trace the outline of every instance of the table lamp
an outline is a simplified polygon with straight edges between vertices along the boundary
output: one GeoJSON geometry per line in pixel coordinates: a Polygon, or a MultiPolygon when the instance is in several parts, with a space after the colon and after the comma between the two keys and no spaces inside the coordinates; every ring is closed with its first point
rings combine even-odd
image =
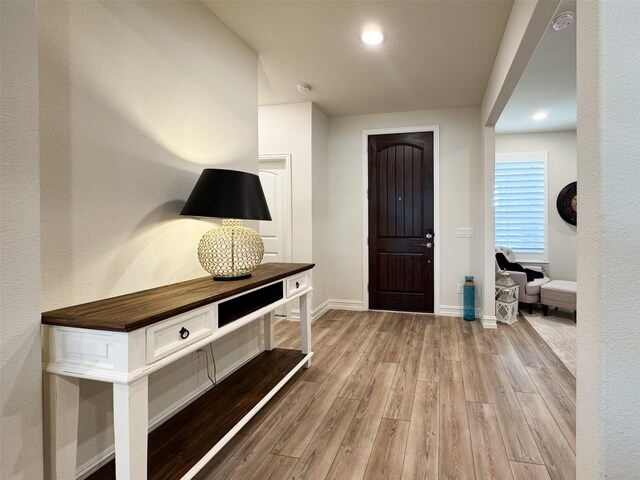
{"type": "Polygon", "coordinates": [[[252,272],[261,262],[264,252],[264,243],[256,231],[243,225],[242,219],[263,220],[271,220],[266,200],[258,176],[250,173],[223,169],[204,169],[180,214],[190,216],[223,218],[222,226],[210,230],[204,234],[198,245],[198,258],[203,268],[213,276],[214,280],[236,280],[250,277],[252,272]]]}

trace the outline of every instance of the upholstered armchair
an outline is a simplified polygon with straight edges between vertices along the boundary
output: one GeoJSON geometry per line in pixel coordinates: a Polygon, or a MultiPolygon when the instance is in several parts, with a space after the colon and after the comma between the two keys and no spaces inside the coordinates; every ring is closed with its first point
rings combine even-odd
{"type": "MultiPolygon", "coordinates": [[[[550,281],[550,278],[546,275],[542,278],[535,279],[529,282],[527,281],[527,277],[524,272],[512,271],[507,271],[510,276],[519,286],[519,302],[527,304],[529,313],[532,313],[533,305],[540,302],[540,287],[550,281]]],[[[495,248],[495,253],[502,252],[510,263],[515,263],[515,255],[512,249],[499,246],[495,248]]],[[[497,261],[495,262],[496,274],[496,279],[499,278],[503,271],[499,267],[497,261]]],[[[537,266],[527,266],[528,269],[544,272],[542,268],[537,266]]]]}

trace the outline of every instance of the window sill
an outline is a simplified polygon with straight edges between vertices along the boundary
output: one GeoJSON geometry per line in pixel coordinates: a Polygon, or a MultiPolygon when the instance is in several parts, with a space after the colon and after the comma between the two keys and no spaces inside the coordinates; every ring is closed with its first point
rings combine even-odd
{"type": "Polygon", "coordinates": [[[527,264],[544,265],[548,265],[550,261],[546,260],[525,259],[522,259],[516,258],[516,262],[522,264],[527,264]]]}

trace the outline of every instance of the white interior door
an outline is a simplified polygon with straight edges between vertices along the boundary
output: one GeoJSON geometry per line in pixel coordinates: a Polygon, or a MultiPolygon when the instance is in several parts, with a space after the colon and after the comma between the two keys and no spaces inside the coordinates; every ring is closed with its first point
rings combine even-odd
{"type": "Polygon", "coordinates": [[[265,254],[262,263],[275,262],[291,262],[291,195],[290,172],[290,155],[260,155],[259,160],[259,176],[272,219],[272,221],[259,221],[259,231],[265,246],[265,254]]]}
{"type": "MultiPolygon", "coordinates": [[[[291,262],[291,210],[290,155],[260,155],[259,160],[259,176],[272,219],[272,221],[259,221],[258,231],[263,240],[265,249],[263,263],[276,262],[291,262]]],[[[276,315],[286,315],[290,317],[290,309],[283,308],[276,310],[276,315]]]]}
{"type": "Polygon", "coordinates": [[[263,263],[276,262],[284,262],[284,238],[285,234],[284,229],[284,183],[286,172],[284,165],[274,162],[260,162],[259,176],[271,216],[273,221],[259,221],[259,233],[263,240],[265,248],[263,263]]]}

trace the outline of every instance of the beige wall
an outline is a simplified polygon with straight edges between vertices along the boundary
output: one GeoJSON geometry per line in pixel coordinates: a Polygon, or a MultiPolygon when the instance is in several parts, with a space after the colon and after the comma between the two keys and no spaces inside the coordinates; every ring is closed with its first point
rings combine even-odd
{"type": "Polygon", "coordinates": [[[43,473],[42,448],[42,387],[40,340],[40,278],[38,102],[38,78],[36,4],[31,1],[1,1],[0,6],[0,142],[0,442],[0,478],[7,480],[17,479],[30,480],[41,478],[43,473]]]}
{"type": "MultiPolygon", "coordinates": [[[[41,107],[42,309],[51,309],[206,275],[197,262],[196,249],[200,236],[213,224],[208,221],[179,217],[178,213],[204,167],[221,167],[257,172],[257,56],[199,2],[43,2],[39,4],[40,101],[41,107]]],[[[82,466],[113,443],[110,386],[82,381],[78,464],[82,466]]],[[[208,383],[203,355],[195,354],[152,375],[149,390],[151,418],[208,383]]],[[[238,361],[258,352],[255,326],[213,345],[219,374],[227,371],[238,361]]]]}
{"type": "Polygon", "coordinates": [[[439,200],[440,226],[435,236],[440,248],[440,306],[461,307],[461,299],[456,290],[457,283],[464,281],[464,275],[472,274],[478,278],[481,273],[479,262],[472,263],[473,256],[481,255],[482,197],[479,116],[479,109],[451,109],[374,115],[331,117],[329,139],[329,189],[331,272],[332,276],[330,297],[355,302],[363,302],[363,221],[364,183],[363,130],[368,129],[438,125],[440,130],[440,159],[439,168],[440,196],[439,200]],[[476,237],[470,239],[456,238],[456,227],[476,227],[476,237]]]}
{"type": "Polygon", "coordinates": [[[549,261],[548,272],[552,278],[576,281],[577,244],[577,227],[567,223],[559,216],[556,206],[556,200],[559,192],[569,183],[577,180],[576,134],[575,130],[567,132],[550,132],[500,135],[496,135],[496,154],[507,153],[548,151],[548,257],[549,261]]]}

